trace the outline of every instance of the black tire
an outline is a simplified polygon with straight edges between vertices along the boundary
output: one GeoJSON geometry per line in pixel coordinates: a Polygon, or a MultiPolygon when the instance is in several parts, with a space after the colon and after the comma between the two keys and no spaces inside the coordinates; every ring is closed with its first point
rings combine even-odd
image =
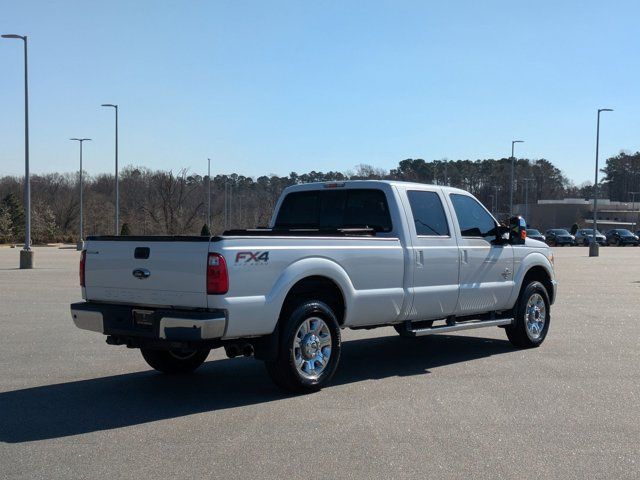
{"type": "Polygon", "coordinates": [[[514,309],[514,323],[505,328],[506,333],[509,340],[514,346],[521,348],[532,348],[537,347],[542,344],[548,332],[551,318],[550,311],[550,304],[547,291],[542,283],[536,281],[532,281],[523,287],[514,309]],[[540,296],[544,304],[544,324],[537,335],[532,333],[527,327],[527,305],[530,299],[535,299],[536,295],[540,296]]]}
{"type": "MultiPolygon", "coordinates": [[[[393,325],[395,330],[401,337],[406,338],[418,338],[408,333],[406,324],[404,322],[402,323],[393,325]]],[[[416,328],[429,328],[433,325],[433,321],[420,321],[418,322],[412,322],[412,326],[416,328]]]]}
{"type": "MultiPolygon", "coordinates": [[[[297,393],[308,393],[318,391],[330,382],[338,366],[341,350],[341,342],[340,327],[334,312],[326,303],[315,300],[302,302],[288,315],[280,320],[281,332],[277,356],[275,360],[265,362],[267,372],[276,385],[287,391],[297,393]],[[331,340],[329,360],[326,365],[317,376],[306,376],[299,372],[296,363],[296,356],[301,360],[302,349],[294,346],[298,331],[302,324],[313,317],[321,319],[327,327],[331,340]]],[[[321,355],[325,347],[317,348],[321,355]]],[[[315,361],[311,360],[315,366],[315,361]]]]}
{"type": "Polygon", "coordinates": [[[141,348],[142,355],[146,362],[154,369],[167,374],[179,374],[192,372],[200,366],[206,359],[211,349],[206,348],[195,350],[192,352],[183,352],[167,350],[154,350],[141,348]]]}

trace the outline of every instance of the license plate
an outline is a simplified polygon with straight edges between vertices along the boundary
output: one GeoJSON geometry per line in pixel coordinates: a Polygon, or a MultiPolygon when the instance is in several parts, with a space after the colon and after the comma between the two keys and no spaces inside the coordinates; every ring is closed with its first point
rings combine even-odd
{"type": "Polygon", "coordinates": [[[153,315],[154,311],[146,310],[133,309],[132,312],[134,323],[141,326],[152,326],[153,322],[153,315]]]}

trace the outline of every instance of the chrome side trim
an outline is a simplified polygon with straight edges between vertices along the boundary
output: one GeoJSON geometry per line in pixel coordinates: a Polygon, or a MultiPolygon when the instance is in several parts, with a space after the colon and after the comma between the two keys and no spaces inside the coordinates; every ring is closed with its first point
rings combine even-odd
{"type": "Polygon", "coordinates": [[[512,317],[507,319],[487,320],[472,321],[450,325],[446,325],[420,329],[410,330],[408,331],[409,335],[419,337],[439,333],[445,333],[457,331],[481,328],[495,326],[500,326],[509,325],[513,323],[512,317]]]}

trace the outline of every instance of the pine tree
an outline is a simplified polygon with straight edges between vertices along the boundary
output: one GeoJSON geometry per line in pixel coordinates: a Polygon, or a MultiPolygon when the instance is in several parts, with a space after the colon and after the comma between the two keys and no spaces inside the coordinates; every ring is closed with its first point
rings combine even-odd
{"type": "Polygon", "coordinates": [[[24,237],[24,215],[21,203],[14,193],[9,193],[4,198],[2,202],[8,212],[11,219],[13,238],[16,239],[24,237]]]}
{"type": "Polygon", "coordinates": [[[200,235],[203,236],[210,237],[211,235],[208,225],[205,223],[202,228],[201,231],[200,235]]]}
{"type": "Polygon", "coordinates": [[[130,236],[131,234],[130,229],[128,223],[124,222],[122,225],[120,233],[120,236],[130,236]]]}
{"type": "Polygon", "coordinates": [[[6,243],[11,241],[13,237],[12,220],[8,208],[2,203],[0,203],[0,243],[6,243]]]}

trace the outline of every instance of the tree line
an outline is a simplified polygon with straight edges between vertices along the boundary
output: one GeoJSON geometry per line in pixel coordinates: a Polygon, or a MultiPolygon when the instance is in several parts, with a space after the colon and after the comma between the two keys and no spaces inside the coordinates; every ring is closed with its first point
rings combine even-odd
{"type": "MultiPolygon", "coordinates": [[[[396,169],[386,170],[362,164],[347,172],[327,172],[291,173],[287,176],[267,175],[254,178],[235,174],[211,177],[211,233],[220,233],[227,229],[266,226],[282,189],[294,184],[355,179],[387,179],[449,185],[470,191],[499,217],[505,216],[509,209],[510,158],[476,160],[438,160],[408,159],[400,161],[396,169]]],[[[168,171],[129,166],[120,172],[120,229],[123,234],[142,235],[164,234],[169,235],[206,233],[209,178],[186,170],[168,171]]],[[[31,175],[32,206],[32,235],[34,243],[57,242],[75,242],[78,238],[80,206],[79,201],[79,177],[77,173],[31,175]]],[[[515,161],[514,204],[534,203],[539,199],[558,199],[568,197],[591,198],[592,185],[575,186],[560,170],[546,159],[519,159],[515,161]]],[[[84,175],[84,236],[115,233],[114,178],[113,174],[84,175]]],[[[632,155],[622,153],[605,161],[600,197],[629,202],[630,192],[638,192],[636,200],[640,202],[640,151],[632,155]]],[[[0,242],[21,242],[24,238],[23,177],[0,176],[0,242]]]]}

